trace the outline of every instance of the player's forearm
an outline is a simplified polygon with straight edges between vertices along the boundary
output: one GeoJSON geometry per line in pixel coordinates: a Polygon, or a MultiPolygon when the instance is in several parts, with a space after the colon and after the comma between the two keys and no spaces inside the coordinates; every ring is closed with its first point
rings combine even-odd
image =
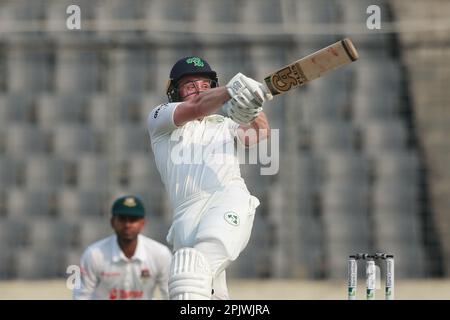
{"type": "Polygon", "coordinates": [[[248,126],[239,126],[238,133],[240,139],[246,146],[250,146],[262,140],[267,139],[270,135],[270,126],[267,117],[264,112],[261,112],[255,120],[248,126]]]}
{"type": "Polygon", "coordinates": [[[199,117],[210,115],[216,112],[220,109],[223,104],[231,98],[225,87],[219,87],[207,91],[200,94],[193,99],[194,107],[195,111],[193,112],[199,117]]]}
{"type": "Polygon", "coordinates": [[[270,134],[270,128],[268,120],[266,114],[262,111],[255,120],[251,123],[251,127],[261,134],[261,139],[263,139],[267,138],[270,134]]]}
{"type": "Polygon", "coordinates": [[[227,91],[225,87],[217,87],[219,88],[214,88],[201,93],[199,95],[188,101],[186,101],[179,105],[175,111],[174,117],[174,121],[177,126],[180,126],[184,124],[189,121],[213,114],[219,110],[223,104],[231,98],[227,91]]]}

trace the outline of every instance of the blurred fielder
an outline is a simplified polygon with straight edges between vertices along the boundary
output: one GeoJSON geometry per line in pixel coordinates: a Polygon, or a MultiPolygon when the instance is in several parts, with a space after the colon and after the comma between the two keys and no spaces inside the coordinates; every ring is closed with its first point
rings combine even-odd
{"type": "Polygon", "coordinates": [[[270,94],[264,92],[262,84],[239,73],[234,76],[225,87],[219,87],[217,75],[205,60],[198,57],[185,57],[176,62],[171,71],[167,89],[169,103],[162,104],[152,110],[148,118],[148,129],[156,164],[168,194],[174,212],[173,221],[167,236],[167,242],[173,246],[174,255],[171,267],[169,282],[169,298],[180,300],[229,299],[225,270],[230,263],[236,259],[248,243],[253,223],[255,210],[259,205],[259,200],[250,194],[240,173],[239,162],[235,150],[235,144],[253,145],[268,137],[270,132],[269,124],[262,107],[264,102],[272,98],[270,94]],[[229,117],[214,114],[222,107],[229,117]]]}
{"type": "Polygon", "coordinates": [[[125,196],[117,199],[112,207],[111,225],[116,234],[95,242],[86,249],[81,258],[81,289],[74,289],[74,299],[99,299],[103,300],[134,299],[152,299],[156,286],[159,286],[162,299],[168,299],[168,284],[169,272],[172,255],[167,247],[151,239],[140,234],[145,224],[145,210],[143,204],[139,198],[132,196],[125,196]]]}

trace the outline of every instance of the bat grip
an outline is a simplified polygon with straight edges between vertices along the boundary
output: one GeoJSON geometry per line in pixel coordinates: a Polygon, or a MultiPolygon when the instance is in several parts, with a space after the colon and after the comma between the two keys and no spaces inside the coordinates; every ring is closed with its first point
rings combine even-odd
{"type": "Polygon", "coordinates": [[[273,98],[273,96],[270,91],[266,85],[262,84],[260,87],[260,88],[263,92],[266,99],[267,100],[272,100],[273,98]]]}

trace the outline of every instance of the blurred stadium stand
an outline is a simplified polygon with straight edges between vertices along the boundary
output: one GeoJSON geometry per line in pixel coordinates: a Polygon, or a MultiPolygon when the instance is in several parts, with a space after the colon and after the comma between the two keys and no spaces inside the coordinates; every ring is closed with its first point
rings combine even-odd
{"type": "Polygon", "coordinates": [[[448,117],[450,71],[447,67],[450,53],[448,33],[419,33],[367,32],[365,25],[367,5],[374,4],[381,6],[383,22],[388,23],[419,17],[428,9],[438,13],[444,1],[339,0],[331,2],[324,0],[188,0],[6,0],[0,2],[0,19],[5,27],[0,36],[0,279],[28,279],[64,277],[67,265],[77,263],[81,253],[86,246],[112,232],[109,226],[109,206],[116,195],[135,192],[144,199],[150,215],[145,234],[164,243],[172,214],[153,159],[146,130],[146,117],[153,107],[166,100],[165,86],[171,66],[179,57],[194,54],[205,58],[218,72],[221,85],[238,71],[260,80],[266,73],[347,36],[351,37],[360,53],[358,62],[273,101],[266,110],[273,129],[280,129],[280,172],[275,176],[259,176],[259,166],[241,167],[249,188],[262,202],[255,217],[253,233],[247,248],[227,272],[232,277],[261,278],[345,278],[348,254],[384,251],[396,255],[396,277],[407,278],[450,276],[450,153],[448,117]],[[70,31],[65,28],[66,9],[69,4],[79,4],[82,12],[82,31],[70,31]]]}

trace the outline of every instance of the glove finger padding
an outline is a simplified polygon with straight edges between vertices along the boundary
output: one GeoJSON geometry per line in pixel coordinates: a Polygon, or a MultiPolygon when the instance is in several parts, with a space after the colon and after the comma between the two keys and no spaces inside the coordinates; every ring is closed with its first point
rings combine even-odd
{"type": "Polygon", "coordinates": [[[262,106],[262,104],[254,98],[252,94],[247,90],[249,89],[246,89],[241,92],[241,94],[231,98],[235,101],[235,102],[240,104],[242,108],[251,109],[253,109],[258,108],[262,106]]]}
{"type": "Polygon", "coordinates": [[[262,84],[250,78],[243,76],[241,79],[250,93],[252,97],[246,97],[250,100],[255,100],[255,102],[261,105],[263,104],[264,100],[264,98],[266,95],[263,89],[262,84]]]}
{"type": "Polygon", "coordinates": [[[232,109],[236,112],[241,113],[241,114],[250,116],[254,115],[258,115],[263,109],[262,108],[254,109],[241,109],[233,107],[232,109]]]}
{"type": "Polygon", "coordinates": [[[232,110],[243,115],[244,116],[252,116],[256,115],[257,116],[263,109],[262,107],[252,108],[254,107],[249,108],[248,105],[245,105],[233,99],[231,99],[230,101],[229,99],[230,106],[232,110]]]}
{"type": "Polygon", "coordinates": [[[265,88],[263,84],[245,76],[241,73],[238,73],[232,78],[226,86],[231,98],[223,107],[229,117],[238,123],[247,125],[257,118],[259,114],[263,109],[262,106],[265,101],[272,98],[272,96],[265,88]]]}
{"type": "Polygon", "coordinates": [[[264,84],[261,83],[250,78],[243,76],[242,80],[246,86],[255,98],[262,104],[266,101],[274,99],[273,98],[273,96],[264,84]]]}
{"type": "Polygon", "coordinates": [[[237,111],[241,111],[247,114],[252,114],[259,113],[261,110],[262,112],[262,107],[259,107],[255,108],[251,107],[233,99],[229,100],[229,101],[232,108],[237,111]]]}
{"type": "Polygon", "coordinates": [[[246,98],[243,100],[245,100],[247,104],[254,108],[257,108],[262,106],[264,101],[258,97],[257,97],[254,95],[247,89],[242,92],[242,96],[246,98]]]}
{"type": "Polygon", "coordinates": [[[240,124],[247,125],[249,124],[258,117],[260,111],[255,113],[246,113],[234,107],[230,99],[227,103],[223,105],[223,108],[227,115],[234,121],[240,124]]]}
{"type": "Polygon", "coordinates": [[[267,92],[264,88],[263,84],[252,79],[247,77],[241,73],[238,73],[230,80],[226,86],[227,90],[232,98],[242,103],[250,108],[257,108],[261,107],[268,96],[267,92]]]}
{"type": "Polygon", "coordinates": [[[238,112],[235,112],[231,110],[229,115],[232,120],[240,124],[245,125],[249,125],[253,120],[257,118],[257,115],[251,116],[244,115],[238,112]]]}

